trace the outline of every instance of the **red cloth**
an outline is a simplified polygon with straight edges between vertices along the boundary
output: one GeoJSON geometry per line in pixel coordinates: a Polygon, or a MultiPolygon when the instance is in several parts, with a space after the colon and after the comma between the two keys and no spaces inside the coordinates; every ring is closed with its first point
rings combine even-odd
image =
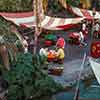
{"type": "Polygon", "coordinates": [[[62,37],[58,39],[56,45],[58,47],[64,48],[65,46],[65,42],[64,37],[63,39],[62,37]]]}
{"type": "Polygon", "coordinates": [[[79,39],[79,34],[77,32],[73,32],[69,34],[69,38],[75,38],[79,39]]]}
{"type": "Polygon", "coordinates": [[[27,28],[24,24],[21,24],[19,25],[23,28],[27,28]]]}
{"type": "Polygon", "coordinates": [[[91,56],[94,58],[100,58],[100,41],[96,41],[92,43],[91,46],[91,56]]]}
{"type": "Polygon", "coordinates": [[[71,32],[68,37],[70,39],[74,41],[72,42],[70,43],[72,44],[79,45],[80,43],[79,39],[80,37],[79,33],[75,32],[71,32]]]}
{"type": "Polygon", "coordinates": [[[71,28],[79,27],[79,24],[68,24],[64,25],[58,26],[56,27],[58,28],[67,30],[71,28]]]}
{"type": "Polygon", "coordinates": [[[44,42],[45,46],[51,46],[52,45],[52,41],[47,40],[44,42]]]}

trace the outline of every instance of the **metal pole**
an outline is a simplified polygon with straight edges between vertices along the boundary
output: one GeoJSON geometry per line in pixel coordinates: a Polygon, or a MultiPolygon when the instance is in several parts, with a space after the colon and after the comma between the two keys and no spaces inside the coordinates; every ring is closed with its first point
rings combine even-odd
{"type": "Polygon", "coordinates": [[[78,94],[79,88],[81,77],[83,71],[86,58],[86,53],[84,53],[83,61],[82,62],[79,74],[78,80],[75,93],[74,100],[77,100],[77,96],[78,94]]]}
{"type": "Polygon", "coordinates": [[[96,11],[94,7],[93,10],[93,19],[92,26],[91,39],[94,39],[94,30],[95,18],[96,11]]]}

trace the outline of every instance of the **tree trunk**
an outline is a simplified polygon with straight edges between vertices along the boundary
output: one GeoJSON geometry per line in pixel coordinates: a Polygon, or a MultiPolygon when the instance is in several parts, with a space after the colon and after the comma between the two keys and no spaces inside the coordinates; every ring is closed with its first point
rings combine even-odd
{"type": "Polygon", "coordinates": [[[2,63],[3,61],[4,67],[8,70],[10,70],[10,65],[9,60],[8,51],[5,45],[1,45],[0,48],[0,54],[2,58],[2,63]]]}

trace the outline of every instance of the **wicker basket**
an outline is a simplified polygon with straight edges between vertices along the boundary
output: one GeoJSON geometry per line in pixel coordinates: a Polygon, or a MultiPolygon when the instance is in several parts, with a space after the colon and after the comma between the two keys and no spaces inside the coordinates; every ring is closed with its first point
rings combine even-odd
{"type": "Polygon", "coordinates": [[[61,75],[63,71],[64,68],[62,67],[56,67],[49,69],[49,74],[56,75],[61,75]]]}

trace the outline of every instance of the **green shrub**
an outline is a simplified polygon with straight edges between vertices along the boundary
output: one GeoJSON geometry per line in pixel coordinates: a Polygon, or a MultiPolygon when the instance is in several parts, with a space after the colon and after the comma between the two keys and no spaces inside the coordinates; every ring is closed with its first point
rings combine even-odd
{"type": "Polygon", "coordinates": [[[34,56],[31,55],[33,54],[19,54],[17,58],[17,62],[13,65],[12,70],[5,73],[4,72],[4,77],[8,82],[9,86],[8,91],[7,100],[27,100],[31,97],[35,100],[35,99],[38,100],[35,98],[38,98],[42,96],[50,96],[55,93],[61,90],[62,90],[62,86],[61,85],[54,82],[54,80],[45,73],[43,71],[41,67],[41,63],[39,62],[39,58],[40,59],[38,55],[34,56]]]}

